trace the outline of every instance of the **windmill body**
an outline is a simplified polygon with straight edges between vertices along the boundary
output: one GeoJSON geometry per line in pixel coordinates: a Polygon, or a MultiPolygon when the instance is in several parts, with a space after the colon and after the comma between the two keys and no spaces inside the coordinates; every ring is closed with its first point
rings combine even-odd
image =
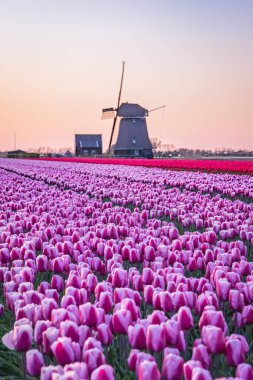
{"type": "Polygon", "coordinates": [[[121,118],[120,120],[119,129],[117,140],[114,149],[114,155],[117,157],[132,157],[153,158],[152,145],[149,138],[148,133],[146,120],[146,116],[148,116],[148,110],[144,108],[137,104],[129,103],[122,103],[117,110],[117,116],[121,118]]]}

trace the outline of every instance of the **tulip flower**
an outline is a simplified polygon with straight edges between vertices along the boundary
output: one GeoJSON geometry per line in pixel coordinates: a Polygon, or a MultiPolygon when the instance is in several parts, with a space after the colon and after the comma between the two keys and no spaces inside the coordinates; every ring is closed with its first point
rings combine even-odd
{"type": "Polygon", "coordinates": [[[78,326],[75,322],[67,320],[60,323],[59,334],[60,337],[67,337],[71,338],[73,342],[79,342],[79,333],[78,326]]]}
{"type": "Polygon", "coordinates": [[[181,378],[183,373],[183,359],[178,355],[171,353],[167,355],[164,358],[162,369],[162,375],[165,380],[176,380],[181,378]]]}
{"type": "Polygon", "coordinates": [[[253,380],[253,370],[252,365],[246,363],[242,363],[238,365],[236,369],[236,377],[247,380],[253,380]]]}
{"type": "Polygon", "coordinates": [[[73,362],[75,357],[71,339],[70,338],[62,337],[63,338],[59,338],[52,344],[51,349],[54,355],[54,356],[60,365],[64,365],[73,362]]]}
{"type": "Polygon", "coordinates": [[[184,378],[186,380],[191,380],[194,368],[203,368],[201,363],[200,361],[190,360],[186,362],[185,362],[183,366],[183,370],[184,378]]]}
{"type": "Polygon", "coordinates": [[[145,327],[137,323],[133,326],[129,326],[128,329],[128,335],[129,343],[132,348],[142,349],[146,349],[146,331],[145,327]]]}
{"type": "Polygon", "coordinates": [[[161,376],[156,363],[150,361],[144,360],[144,361],[140,363],[138,371],[138,380],[160,380],[161,376]]]}
{"type": "Polygon", "coordinates": [[[154,352],[158,352],[163,350],[165,346],[165,332],[163,327],[158,325],[149,325],[147,329],[146,338],[146,343],[147,349],[154,352]]]}
{"type": "Polygon", "coordinates": [[[107,346],[111,344],[113,339],[112,333],[110,327],[105,323],[101,323],[97,328],[97,339],[100,341],[102,345],[107,346]]]}
{"type": "Polygon", "coordinates": [[[185,330],[191,329],[194,325],[194,322],[192,314],[190,308],[186,307],[187,306],[183,306],[181,307],[180,307],[177,314],[178,318],[178,322],[180,327],[180,329],[185,330]]]}
{"type": "Polygon", "coordinates": [[[40,380],[51,380],[53,375],[54,374],[58,374],[63,375],[63,370],[61,366],[59,365],[55,366],[49,365],[51,366],[43,366],[41,369],[41,375],[40,380]]]}
{"type": "Polygon", "coordinates": [[[91,380],[114,380],[114,372],[113,368],[109,365],[103,364],[105,365],[101,365],[96,369],[92,372],[91,376],[91,380]]]}
{"type": "Polygon", "coordinates": [[[42,353],[36,349],[33,349],[26,352],[26,368],[29,375],[32,376],[36,377],[40,376],[40,374],[42,366],[44,366],[44,359],[42,353]]]}
{"type": "Polygon", "coordinates": [[[132,318],[131,314],[129,310],[119,310],[115,312],[114,311],[112,318],[112,323],[114,331],[117,334],[126,334],[129,326],[132,324],[132,318]]]}
{"type": "Polygon", "coordinates": [[[236,367],[239,364],[244,362],[245,361],[246,353],[248,352],[249,348],[247,342],[245,338],[235,334],[232,334],[226,341],[225,346],[225,350],[226,360],[228,365],[236,367]]]}
{"type": "Polygon", "coordinates": [[[196,367],[194,369],[193,367],[191,379],[194,380],[212,380],[212,377],[209,371],[205,369],[196,367]]]}
{"type": "Polygon", "coordinates": [[[244,305],[244,299],[243,294],[241,294],[238,290],[232,289],[229,292],[229,304],[230,308],[236,311],[242,312],[244,305]]]}
{"type": "Polygon", "coordinates": [[[220,327],[212,326],[203,326],[201,335],[203,342],[212,353],[216,354],[224,352],[225,348],[225,342],[223,332],[221,328],[220,327]]]}
{"type": "Polygon", "coordinates": [[[95,369],[101,365],[105,364],[105,358],[102,352],[102,351],[97,348],[93,348],[84,352],[84,356],[83,359],[85,363],[86,363],[88,368],[89,374],[91,374],[94,370],[95,369]]]}
{"type": "Polygon", "coordinates": [[[17,351],[27,351],[31,347],[33,336],[33,331],[31,326],[29,325],[23,324],[25,325],[14,326],[13,335],[13,342],[14,346],[17,351]]]}
{"type": "Polygon", "coordinates": [[[84,304],[79,306],[79,310],[81,323],[85,324],[90,327],[96,326],[98,322],[98,315],[96,307],[92,304],[88,302],[84,304]]]}
{"type": "Polygon", "coordinates": [[[210,354],[206,346],[202,344],[196,345],[198,346],[193,347],[192,355],[192,359],[196,361],[200,361],[202,364],[203,368],[209,369],[211,365],[211,359],[210,354]]]}

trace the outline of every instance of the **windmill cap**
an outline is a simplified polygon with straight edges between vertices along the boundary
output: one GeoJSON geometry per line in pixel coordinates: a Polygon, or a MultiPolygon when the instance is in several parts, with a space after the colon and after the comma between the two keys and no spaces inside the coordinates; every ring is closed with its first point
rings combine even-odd
{"type": "Polygon", "coordinates": [[[148,115],[148,110],[142,107],[138,104],[132,103],[122,103],[118,109],[117,111],[117,115],[120,117],[144,117],[148,115]]]}

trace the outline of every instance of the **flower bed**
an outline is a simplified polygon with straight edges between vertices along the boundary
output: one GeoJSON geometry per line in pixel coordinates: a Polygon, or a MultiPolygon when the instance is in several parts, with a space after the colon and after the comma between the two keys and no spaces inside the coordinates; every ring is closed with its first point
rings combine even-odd
{"type": "Polygon", "coordinates": [[[154,168],[62,162],[1,159],[0,164],[0,300],[0,336],[2,340],[0,362],[1,380],[10,376],[14,379],[38,377],[43,380],[72,379],[110,380],[115,379],[194,379],[231,378],[252,379],[253,277],[253,183],[251,175],[239,175],[168,171],[154,168]]]}

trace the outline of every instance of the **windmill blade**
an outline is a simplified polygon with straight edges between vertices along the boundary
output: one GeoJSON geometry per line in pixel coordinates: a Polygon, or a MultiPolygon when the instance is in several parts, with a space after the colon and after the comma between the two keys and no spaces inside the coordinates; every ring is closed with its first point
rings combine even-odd
{"type": "Polygon", "coordinates": [[[125,61],[123,61],[122,67],[122,71],[120,87],[118,98],[117,108],[116,110],[116,114],[114,118],[111,134],[110,139],[109,146],[108,150],[110,151],[111,146],[114,132],[116,124],[117,118],[117,114],[120,103],[122,90],[124,74],[125,61]]]}
{"type": "Polygon", "coordinates": [[[102,115],[101,119],[103,120],[108,119],[113,119],[115,116],[114,108],[105,108],[107,109],[102,109],[102,115]]]}
{"type": "Polygon", "coordinates": [[[109,147],[109,152],[111,147],[111,146],[114,132],[116,124],[117,118],[117,113],[116,116],[114,118],[112,129],[110,138],[109,147]]]}

